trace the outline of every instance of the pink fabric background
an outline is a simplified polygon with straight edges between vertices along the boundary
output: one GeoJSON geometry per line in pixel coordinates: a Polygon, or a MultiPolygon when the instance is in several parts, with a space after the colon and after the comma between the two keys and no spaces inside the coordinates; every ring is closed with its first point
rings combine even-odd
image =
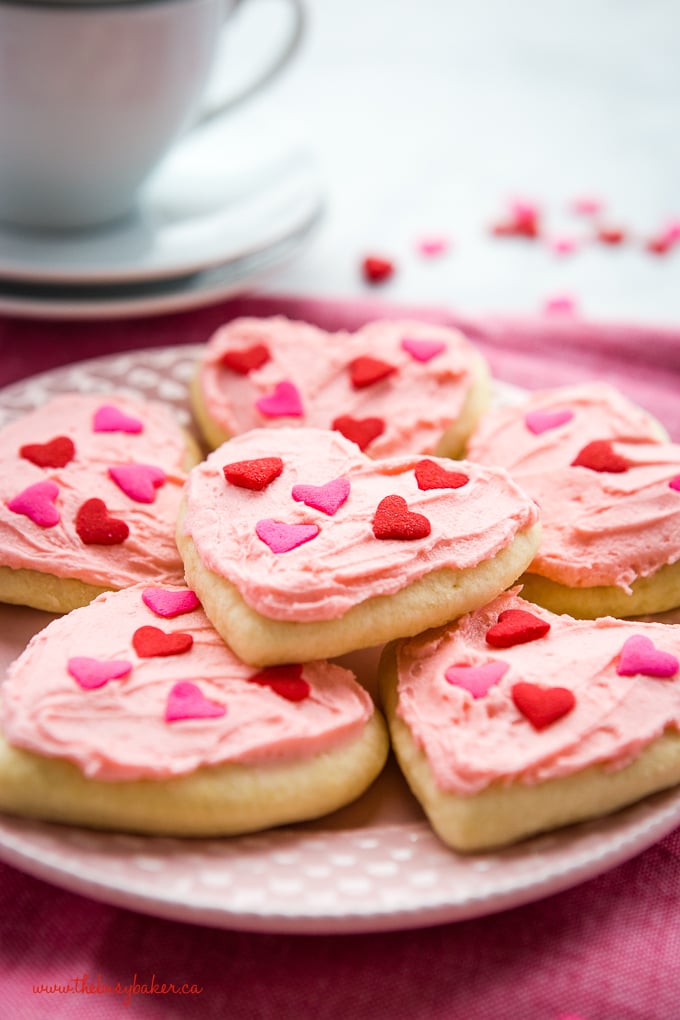
{"type": "MultiPolygon", "coordinates": [[[[280,936],[220,931],[160,920],[103,905],[54,888],[0,864],[0,1017],[16,1018],[201,1017],[229,1020],[273,1020],[383,1018],[410,1020],[676,1020],[680,1013],[680,829],[633,860],[570,891],[495,916],[416,931],[347,936],[280,936]],[[63,983],[84,975],[107,984],[152,980],[195,983],[205,989],[198,997],[139,996],[126,1008],[120,999],[97,995],[40,995],[32,993],[34,983],[63,983]]],[[[354,327],[371,318],[406,314],[461,326],[477,341],[498,377],[533,389],[594,377],[610,380],[656,415],[680,442],[680,330],[584,323],[565,317],[539,320],[465,319],[448,310],[394,308],[372,302],[310,301],[303,298],[252,296],[194,312],[149,319],[95,323],[48,323],[0,318],[0,386],[57,365],[118,350],[203,341],[217,325],[238,314],[284,314],[313,321],[329,329],[354,327]]]]}

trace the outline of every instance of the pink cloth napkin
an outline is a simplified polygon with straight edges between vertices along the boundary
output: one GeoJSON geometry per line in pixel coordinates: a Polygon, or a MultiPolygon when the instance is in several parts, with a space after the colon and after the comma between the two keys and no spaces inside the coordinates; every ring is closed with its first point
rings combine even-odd
{"type": "MultiPolygon", "coordinates": [[[[574,889],[524,907],[480,919],[414,931],[344,936],[287,936],[219,931],[157,919],[98,903],[53,887],[0,864],[0,1015],[14,1018],[201,1017],[229,1020],[270,1020],[391,1018],[405,1020],[674,1020],[680,1015],[680,829],[638,857],[574,889]],[[167,981],[199,986],[201,993],[182,997],[137,994],[128,1005],[107,995],[46,993],[33,988],[85,980],[106,985],[167,981]]],[[[498,377],[532,389],[596,377],[608,379],[654,413],[680,442],[680,330],[591,324],[568,318],[472,320],[443,309],[409,309],[368,302],[323,301],[292,297],[252,296],[186,314],[122,322],[56,324],[0,319],[0,385],[63,363],[126,349],[204,341],[216,326],[239,314],[282,314],[311,321],[329,329],[353,328],[376,316],[408,316],[461,326],[477,341],[498,377]]]]}
{"type": "Polygon", "coordinates": [[[586,322],[565,314],[531,318],[505,317],[471,318],[444,308],[406,307],[367,299],[362,301],[309,299],[305,297],[251,295],[196,311],[153,318],[124,321],[53,323],[0,317],[0,386],[46,368],[114,351],[205,341],[217,326],[237,316],[280,314],[313,322],[328,330],[356,328],[376,317],[412,317],[459,327],[478,343],[498,378],[533,389],[597,377],[614,383],[662,420],[674,438],[680,440],[680,329],[586,322]]]}

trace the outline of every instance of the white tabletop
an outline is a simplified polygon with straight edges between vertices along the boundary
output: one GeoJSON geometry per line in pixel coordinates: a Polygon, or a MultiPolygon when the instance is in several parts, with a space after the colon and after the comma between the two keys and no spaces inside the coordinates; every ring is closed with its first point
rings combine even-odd
{"type": "MultiPolygon", "coordinates": [[[[399,301],[445,304],[465,313],[484,311],[535,312],[556,295],[573,297],[584,316],[680,324],[680,244],[671,255],[653,256],[643,244],[680,213],[680,7],[671,0],[479,0],[308,0],[308,30],[296,60],[275,83],[221,125],[226,145],[236,120],[248,117],[255,132],[295,131],[313,147],[320,162],[329,202],[323,225],[304,252],[266,283],[269,290],[335,296],[376,294],[399,301]],[[503,218],[512,199],[523,199],[540,206],[545,234],[551,238],[592,236],[592,222],[569,212],[571,201],[584,195],[604,202],[603,222],[627,232],[623,245],[586,244],[570,255],[557,255],[547,242],[494,238],[489,226],[503,218]],[[363,281],[359,265],[366,254],[383,254],[396,264],[392,280],[373,289],[363,281]],[[452,244],[447,254],[426,259],[417,249],[419,239],[442,234],[452,244]]],[[[229,28],[223,56],[233,75],[246,70],[267,49],[283,18],[278,0],[254,0],[229,28]]]]}

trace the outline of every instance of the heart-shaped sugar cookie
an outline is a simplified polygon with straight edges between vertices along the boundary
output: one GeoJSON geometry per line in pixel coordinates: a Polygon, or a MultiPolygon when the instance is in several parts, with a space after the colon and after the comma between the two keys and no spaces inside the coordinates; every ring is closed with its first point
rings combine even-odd
{"type": "Polygon", "coordinates": [[[241,832],[299,820],[334,810],[358,796],[377,775],[387,755],[387,734],[369,696],[348,668],[322,661],[260,672],[240,662],[211,626],[191,591],[180,586],[138,586],[102,595],[89,604],[57,619],[40,632],[11,667],[3,686],[0,723],[4,740],[0,779],[0,810],[103,828],[188,835],[241,832]],[[167,619],[168,609],[181,611],[181,629],[188,642],[183,654],[140,654],[138,637],[167,619]],[[63,758],[77,768],[65,769],[63,758]]]}
{"type": "Polygon", "coordinates": [[[674,484],[680,469],[680,445],[669,443],[657,422],[605,383],[592,383],[533,395],[518,405],[490,412],[469,442],[468,455],[478,462],[503,465],[540,506],[543,531],[541,547],[526,577],[526,592],[532,599],[558,611],[589,617],[610,615],[627,616],[663,612],[680,603],[680,494],[674,484]],[[535,428],[536,415],[542,421],[560,419],[559,427],[535,428]]]}
{"type": "MultiPolygon", "coordinates": [[[[452,591],[469,608],[463,574],[480,570],[491,597],[514,580],[537,540],[538,509],[503,472],[465,465],[465,482],[460,486],[446,474],[448,461],[432,459],[425,463],[439,487],[422,486],[423,459],[417,456],[380,460],[368,458],[351,442],[328,430],[284,428],[256,430],[227,442],[191,473],[186,492],[186,511],[178,527],[177,540],[185,560],[187,577],[217,629],[244,660],[264,665],[288,662],[287,637],[277,629],[277,623],[313,624],[320,641],[325,631],[316,624],[337,622],[337,636],[345,650],[382,640],[380,619],[358,623],[369,631],[355,634],[351,621],[367,603],[378,598],[392,629],[424,627],[457,614],[452,591]],[[238,479],[231,483],[225,465],[250,461],[259,458],[279,458],[282,470],[257,492],[244,490],[238,479]],[[263,625],[274,624],[270,639],[248,624],[245,649],[239,623],[249,616],[231,609],[234,592],[263,625]],[[431,574],[446,571],[441,597],[428,594],[431,574]],[[391,595],[406,599],[403,612],[394,612],[385,603],[391,595]],[[415,593],[423,586],[423,604],[409,605],[414,592],[401,593],[415,585],[415,593]],[[490,565],[499,556],[504,565],[499,576],[490,565]],[[520,541],[519,561],[515,560],[515,541],[520,541]]],[[[333,651],[323,652],[324,645],[306,647],[303,658],[341,653],[333,643],[333,651]]]]}
{"type": "Polygon", "coordinates": [[[259,427],[288,425],[337,429],[373,458],[411,452],[455,456],[489,400],[487,372],[481,356],[458,330],[408,320],[374,322],[353,333],[328,333],[307,324],[278,317],[267,319],[238,319],[219,329],[203,351],[193,392],[195,410],[209,442],[215,447],[228,438],[259,427]]]}
{"type": "Polygon", "coordinates": [[[439,834],[453,846],[475,850],[509,842],[535,831],[606,813],[680,780],[680,625],[618,620],[610,617],[594,622],[553,614],[509,591],[448,626],[394,644],[382,655],[381,684],[397,757],[439,834]],[[544,624],[544,633],[531,640],[496,646],[488,640],[500,621],[525,618],[544,624]]]}
{"type": "Polygon", "coordinates": [[[20,602],[58,613],[87,602],[103,589],[117,589],[142,581],[183,580],[183,568],[174,540],[174,529],[187,468],[198,459],[172,412],[158,403],[133,400],[125,395],[64,394],[4,428],[0,436],[0,566],[12,569],[0,572],[0,601],[20,602]],[[44,584],[29,581],[34,574],[53,576],[57,581],[44,584]]]}

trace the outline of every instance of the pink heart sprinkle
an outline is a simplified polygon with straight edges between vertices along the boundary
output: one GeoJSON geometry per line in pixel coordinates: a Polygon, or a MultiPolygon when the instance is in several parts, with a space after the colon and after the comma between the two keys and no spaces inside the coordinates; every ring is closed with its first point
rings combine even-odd
{"type": "Polygon", "coordinates": [[[284,553],[292,550],[316,537],[320,529],[316,524],[288,524],[269,519],[264,519],[257,522],[255,530],[259,538],[275,553],[284,553]]]}
{"type": "Polygon", "coordinates": [[[445,672],[445,677],[449,683],[467,690],[475,699],[484,697],[490,688],[499,682],[509,668],[509,664],[499,661],[493,661],[480,666],[463,665],[449,667],[445,672]]]}
{"type": "Polygon", "coordinates": [[[60,515],[54,504],[59,492],[58,486],[50,480],[46,480],[30,485],[11,500],[7,505],[10,511],[27,516],[36,524],[45,528],[54,526],[60,522],[60,515]]]}
{"type": "Polygon", "coordinates": [[[676,491],[680,491],[680,475],[677,475],[669,481],[669,487],[676,491]]]}
{"type": "Polygon", "coordinates": [[[153,503],[156,498],[156,490],[166,482],[166,475],[163,470],[153,465],[137,464],[129,464],[109,467],[108,471],[111,478],[126,495],[136,502],[148,504],[153,503]]]}
{"type": "Polygon", "coordinates": [[[601,199],[593,196],[578,196],[571,204],[572,211],[578,215],[589,216],[594,216],[601,212],[603,208],[603,203],[601,199]]]}
{"type": "Polygon", "coordinates": [[[571,254],[577,249],[578,244],[575,238],[567,236],[558,236],[549,241],[551,249],[558,254],[571,254]]]}
{"type": "Polygon", "coordinates": [[[213,718],[224,716],[227,710],[226,706],[218,704],[206,698],[197,685],[189,681],[178,681],[172,688],[168,697],[165,714],[165,722],[171,722],[190,719],[213,718]]]}
{"type": "Polygon", "coordinates": [[[161,588],[146,588],[142,593],[142,599],[146,606],[158,616],[165,618],[171,618],[191,612],[199,607],[200,603],[195,593],[189,589],[174,591],[161,588]]]}
{"type": "Polygon", "coordinates": [[[572,420],[574,416],[573,412],[568,409],[553,411],[537,410],[528,412],[525,416],[525,425],[533,434],[538,435],[542,433],[556,428],[572,420]]]}
{"type": "Polygon", "coordinates": [[[110,680],[119,679],[128,675],[132,669],[132,664],[124,660],[101,661],[90,657],[71,657],[67,663],[67,669],[69,673],[83,689],[90,690],[105,686],[110,680]]]}
{"type": "Polygon", "coordinates": [[[122,412],[116,407],[112,405],[102,405],[95,413],[93,423],[93,432],[122,432],[134,434],[142,432],[143,428],[143,422],[122,412]]]}
{"type": "Polygon", "coordinates": [[[417,242],[416,247],[419,253],[425,257],[435,257],[443,254],[449,250],[449,240],[443,236],[427,236],[422,238],[417,242]]]}
{"type": "Polygon", "coordinates": [[[256,400],[255,405],[260,412],[267,417],[301,417],[303,413],[303,407],[299,391],[292,382],[285,380],[277,384],[273,392],[256,400]]]}
{"type": "Polygon", "coordinates": [[[404,338],[401,342],[401,346],[413,359],[423,363],[429,361],[438,354],[446,350],[447,345],[444,341],[414,339],[410,338],[404,338]]]}
{"type": "Polygon", "coordinates": [[[674,655],[657,649],[648,637],[641,635],[634,635],[627,639],[622,647],[617,668],[617,674],[623,676],[633,676],[639,674],[651,677],[666,678],[674,676],[680,668],[680,662],[674,655]]]}
{"type": "Polygon", "coordinates": [[[544,310],[546,314],[569,315],[575,315],[577,311],[577,306],[576,301],[570,296],[565,294],[563,295],[556,295],[546,300],[544,304],[544,310]]]}
{"type": "Polygon", "coordinates": [[[680,219],[671,219],[664,228],[662,232],[662,236],[667,243],[672,245],[680,241],[680,219]]]}
{"type": "Polygon", "coordinates": [[[340,477],[319,486],[311,485],[295,485],[292,490],[292,498],[312,508],[317,509],[331,516],[346,502],[350,491],[350,481],[344,477],[340,477]]]}
{"type": "Polygon", "coordinates": [[[510,207],[513,218],[517,223],[534,222],[538,219],[540,213],[540,207],[535,201],[520,199],[511,202],[510,207]]]}

